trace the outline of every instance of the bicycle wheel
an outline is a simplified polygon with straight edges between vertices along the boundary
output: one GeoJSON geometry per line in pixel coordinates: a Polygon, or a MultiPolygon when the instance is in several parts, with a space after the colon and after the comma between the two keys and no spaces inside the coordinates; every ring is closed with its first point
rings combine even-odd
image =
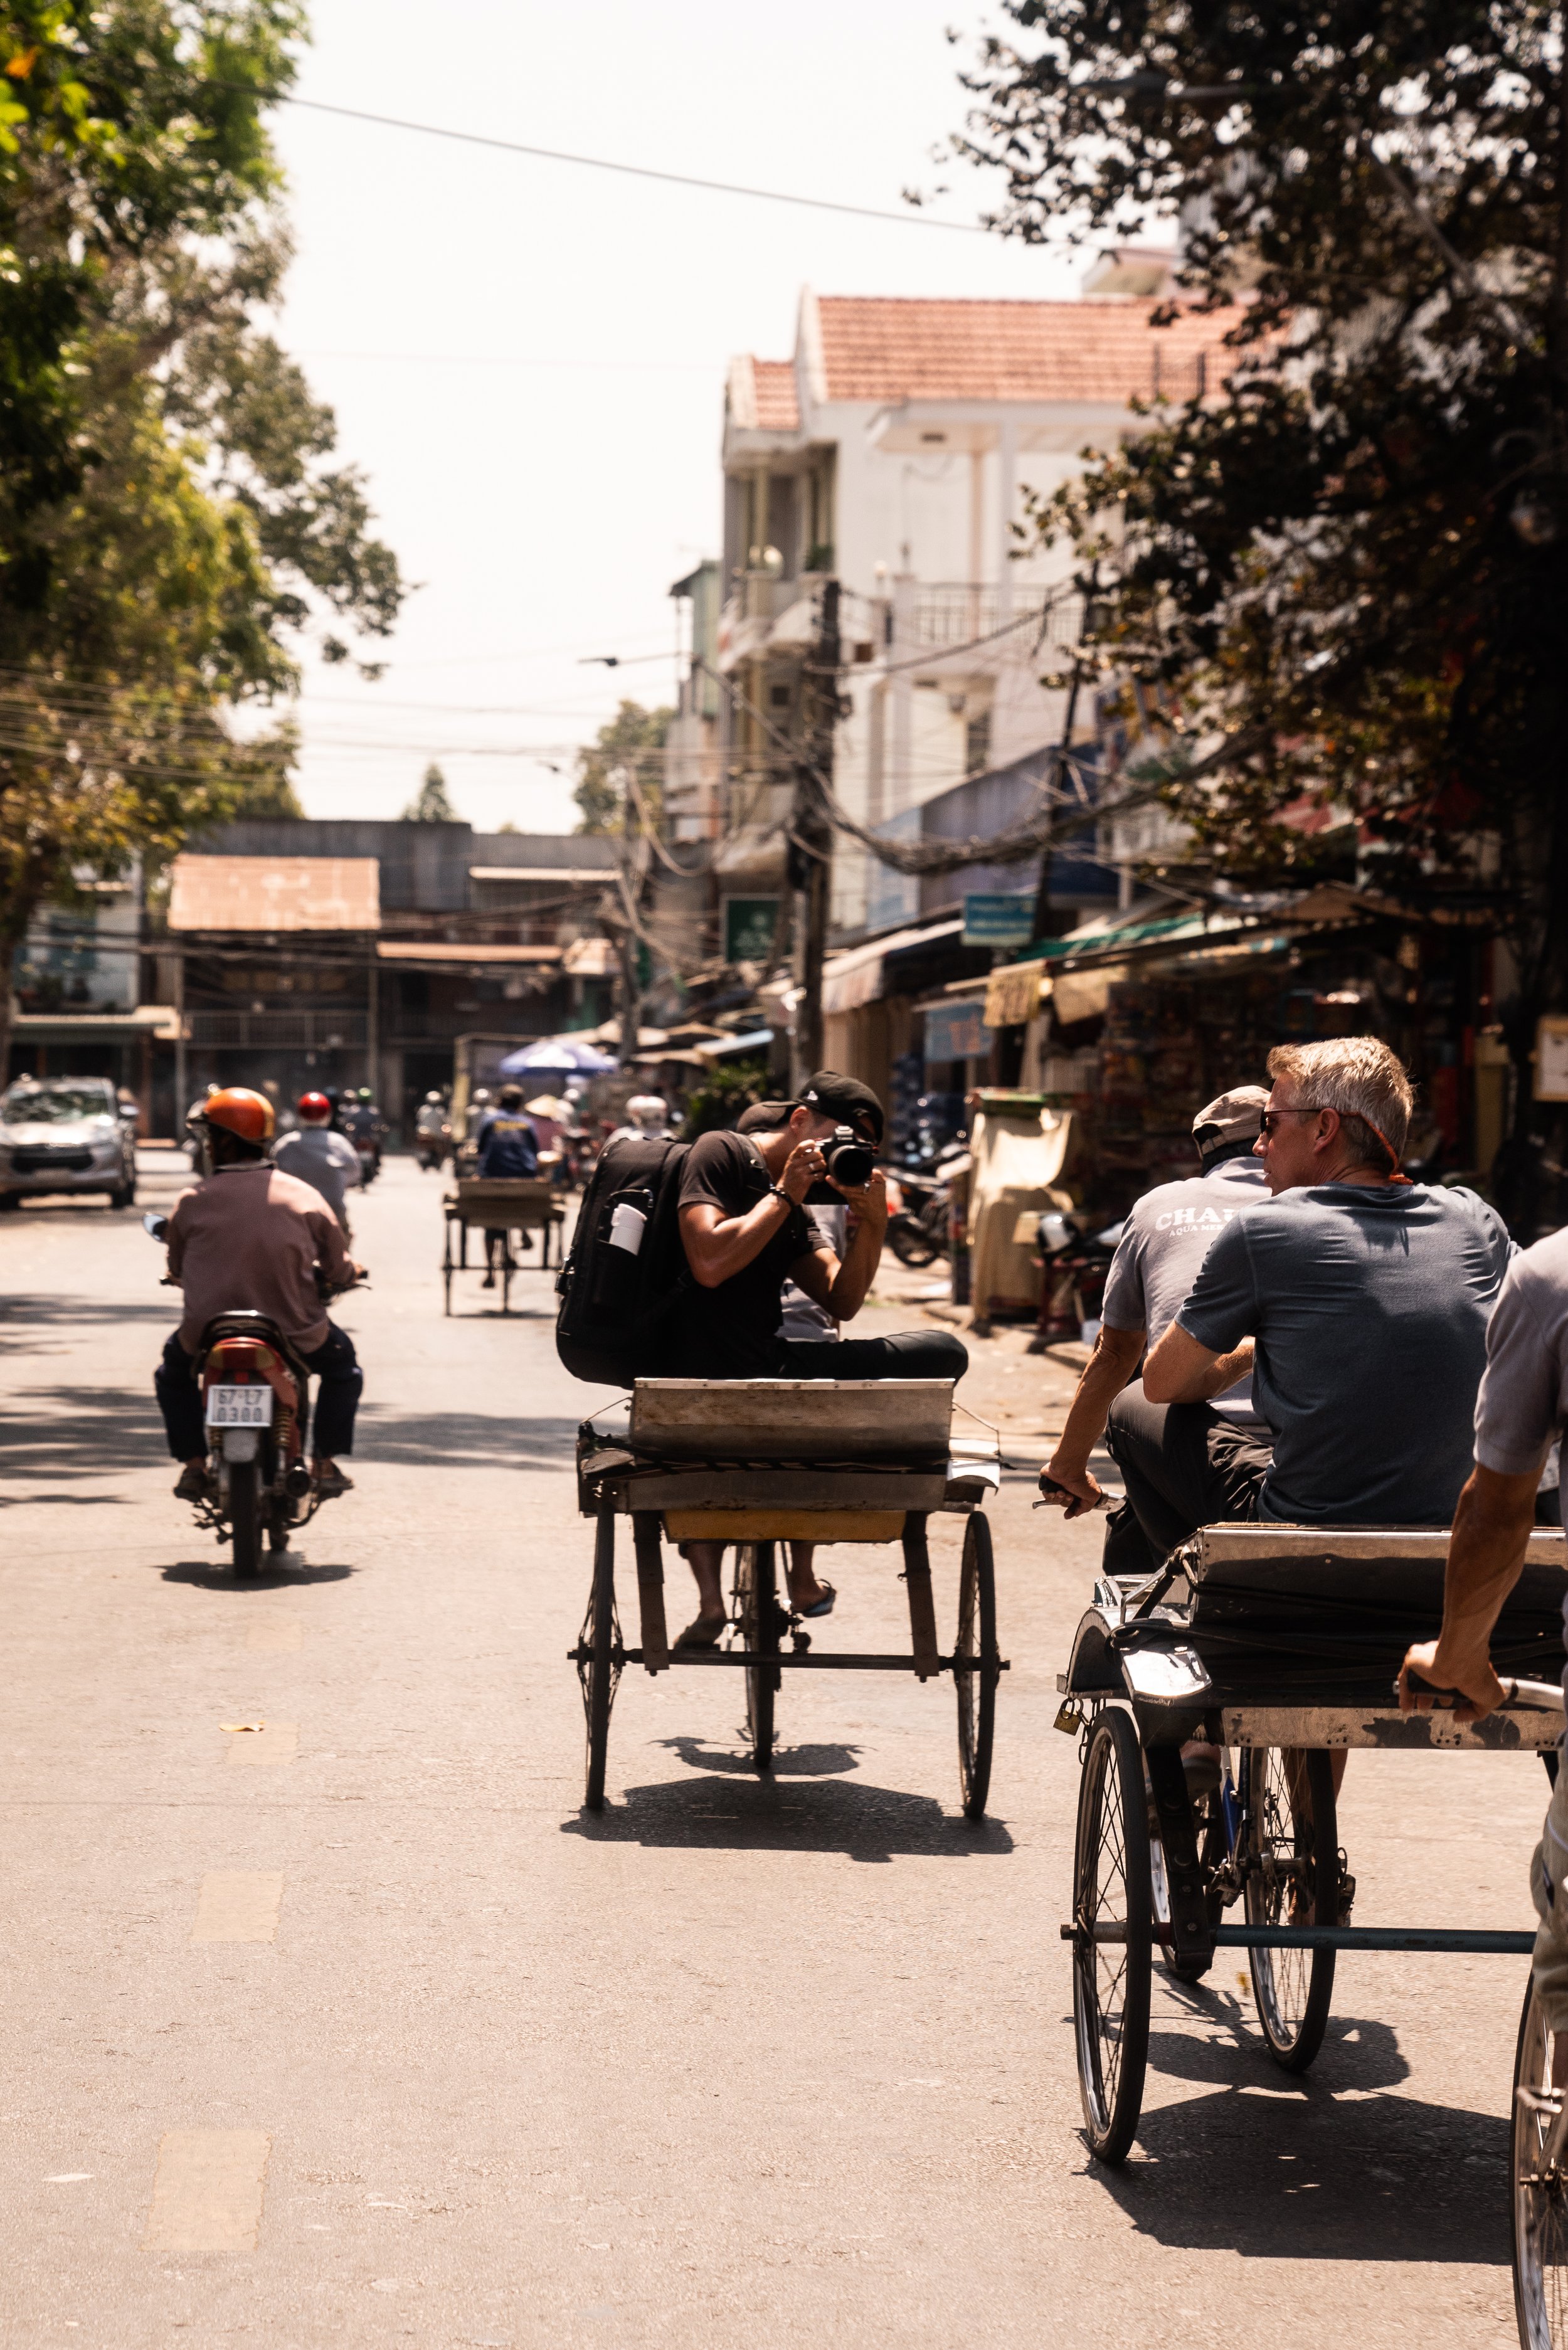
{"type": "Polygon", "coordinates": [[[965,1817],[979,1821],[984,1814],[992,1766],[996,1693],[1000,1676],[992,1549],[990,1526],[982,1513],[975,1511],[967,1521],[962,1555],[958,1628],[955,1645],[958,1731],[962,1805],[965,1817]],[[975,1659],[972,1669],[961,1669],[964,1659],[975,1659]]]}
{"type": "Polygon", "coordinates": [[[228,1464],[228,1512],[232,1533],[235,1577],[251,1578],[258,1574],[261,1563],[261,1499],[257,1461],[233,1461],[228,1464]]]}
{"type": "Polygon", "coordinates": [[[601,1506],[597,1523],[593,1585],[588,1612],[579,1641],[579,1676],[583,1688],[587,1729],[586,1808],[597,1812],[604,1806],[609,1717],[619,1669],[618,1652],[620,1648],[614,1600],[615,1515],[607,1503],[601,1506]]]}
{"type": "Polygon", "coordinates": [[[1090,1735],[1080,1789],[1075,1845],[1074,1903],[1074,2015],[1078,2074],[1087,2141],[1092,2154],[1110,2167],[1125,2162],[1137,2126],[1147,2067],[1151,1978],[1149,1844],[1142,1754],[1135,1727],[1127,1713],[1112,1707],[1100,1714],[1090,1735]],[[1117,1929],[1123,1939],[1115,1942],[1095,1939],[1096,1927],[1117,1929]]]}
{"type": "MultiPolygon", "coordinates": [[[[1334,1926],[1337,1921],[1338,1877],[1336,1815],[1330,1758],[1325,1751],[1250,1748],[1242,1751],[1240,1794],[1243,1815],[1244,1916],[1253,1925],[1334,1926]]],[[[1288,2072],[1304,2071],[1318,2053],[1325,2031],[1334,1972],[1334,1950],[1250,1950],[1250,1972],[1260,2019],[1272,2056],[1288,2072]]]]}
{"type": "Polygon", "coordinates": [[[1527,1984],[1517,2043],[1511,2138],[1511,2211],[1512,2269],[1516,2316],[1521,2350],[1563,2350],[1568,2344],[1568,2183],[1559,2161],[1552,2160],[1549,2143],[1562,2095],[1553,2084],[1553,2036],[1547,2026],[1532,1979],[1527,1984]]]}
{"type": "MultiPolygon", "coordinates": [[[[776,1552],[772,1542],[737,1545],[734,1591],[736,1617],[745,1651],[763,1657],[777,1656],[779,1646],[779,1610],[776,1595],[776,1552]]],[[[781,1678],[777,1668],[763,1664],[745,1668],[746,1728],[753,1766],[760,1774],[772,1772],[774,1747],[776,1697],[781,1678]]]]}

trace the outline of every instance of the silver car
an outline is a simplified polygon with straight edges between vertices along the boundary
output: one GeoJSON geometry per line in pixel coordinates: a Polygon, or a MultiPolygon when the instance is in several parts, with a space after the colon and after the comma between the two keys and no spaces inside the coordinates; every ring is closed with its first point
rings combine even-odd
{"type": "Polygon", "coordinates": [[[130,1207],[135,1199],[136,1175],[134,1112],[121,1109],[113,1085],[99,1078],[34,1079],[23,1076],[0,1096],[0,1208],[16,1209],[25,1194],[104,1193],[115,1208],[130,1207]]]}

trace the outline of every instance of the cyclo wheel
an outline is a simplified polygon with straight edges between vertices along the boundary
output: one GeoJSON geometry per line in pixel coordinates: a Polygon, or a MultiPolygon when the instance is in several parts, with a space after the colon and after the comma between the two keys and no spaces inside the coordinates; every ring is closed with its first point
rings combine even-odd
{"type": "Polygon", "coordinates": [[[955,1644],[955,1673],[961,1796],[964,1816],[976,1822],[984,1816],[992,1767],[996,1694],[1001,1674],[997,1638],[994,1573],[991,1529],[982,1513],[975,1510],[967,1520],[961,1561],[958,1627],[955,1644]],[[964,1669],[963,1659],[974,1659],[972,1669],[964,1669]]]}
{"type": "Polygon", "coordinates": [[[1093,1725],[1085,1762],[1077,1813],[1074,1892],[1074,2014],[1078,2074],[1087,2141],[1092,2154],[1106,2166],[1120,2166],[1129,2151],[1138,2121],[1147,2067],[1151,1985],[1151,1911],[1149,1841],[1142,1752],[1133,1721],[1118,1708],[1106,1708],[1093,1725]],[[1114,1942],[1096,1939],[1096,1926],[1118,1929],[1123,1938],[1114,1942]]]}
{"type": "Polygon", "coordinates": [[[228,1512],[232,1532],[235,1577],[249,1578],[257,1575],[261,1563],[261,1498],[257,1461],[234,1461],[228,1463],[228,1512]]]}
{"type": "Polygon", "coordinates": [[[1516,2050],[1511,2138],[1511,2210],[1512,2271],[1516,2316],[1521,2350],[1562,2350],[1568,2342],[1568,2182],[1559,2163],[1549,2160],[1547,2145],[1563,2094],[1552,2085],[1554,2037],[1545,2022],[1532,1979],[1527,1984],[1516,2050]]]}
{"type": "Polygon", "coordinates": [[[588,1651],[586,1671],[578,1665],[584,1682],[587,1737],[586,1808],[597,1812],[604,1806],[609,1721],[616,1678],[614,1574],[615,1515],[607,1502],[601,1504],[597,1523],[593,1586],[583,1640],[588,1651]]]}
{"type": "MultiPolygon", "coordinates": [[[[1336,1813],[1329,1753],[1324,1751],[1249,1748],[1242,1752],[1239,1792],[1243,1816],[1244,1915],[1250,1925],[1334,1926],[1337,1921],[1338,1879],[1336,1813]]],[[[1325,2032],[1334,1973],[1334,1950],[1250,1950],[1251,1977],[1259,2016],[1272,2056],[1287,2071],[1303,2072],[1317,2054],[1325,2032]]]]}
{"type": "MultiPolygon", "coordinates": [[[[779,1611],[776,1594],[776,1551],[772,1542],[737,1545],[734,1590],[736,1617],[745,1650],[765,1657],[777,1655],[779,1648],[779,1611]]],[[[777,1667],[763,1665],[745,1668],[746,1729],[753,1766],[759,1773],[771,1773],[774,1752],[776,1697],[781,1678],[777,1667]]]]}

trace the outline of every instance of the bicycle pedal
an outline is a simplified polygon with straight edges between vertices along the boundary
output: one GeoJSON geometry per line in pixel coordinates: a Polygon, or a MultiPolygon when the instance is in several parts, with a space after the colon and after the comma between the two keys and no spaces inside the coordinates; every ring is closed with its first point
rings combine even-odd
{"type": "Polygon", "coordinates": [[[791,1644],[792,1651],[796,1654],[804,1654],[810,1650],[812,1643],[811,1634],[796,1629],[791,1636],[791,1644]]]}

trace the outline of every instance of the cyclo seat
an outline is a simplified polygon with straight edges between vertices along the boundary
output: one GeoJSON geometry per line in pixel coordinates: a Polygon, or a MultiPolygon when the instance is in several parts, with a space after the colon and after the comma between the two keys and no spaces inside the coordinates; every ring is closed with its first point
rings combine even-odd
{"type": "Polygon", "coordinates": [[[272,1317],[254,1309],[233,1309],[212,1318],[202,1330],[197,1355],[198,1363],[202,1362],[213,1345],[224,1337],[246,1337],[260,1340],[273,1347],[302,1383],[309,1378],[308,1367],[272,1317]]]}

